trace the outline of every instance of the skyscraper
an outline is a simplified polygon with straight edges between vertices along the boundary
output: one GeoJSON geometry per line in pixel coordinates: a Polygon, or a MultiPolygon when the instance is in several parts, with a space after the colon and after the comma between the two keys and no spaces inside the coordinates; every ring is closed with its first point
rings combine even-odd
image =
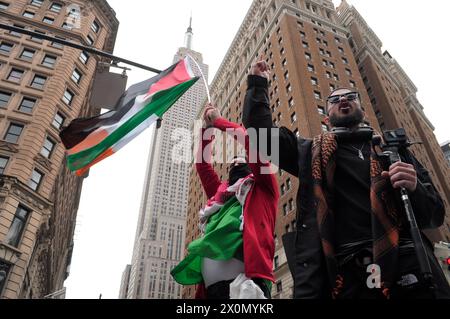
{"type": "MultiPolygon", "coordinates": [[[[76,217],[83,179],[72,174],[65,165],[64,148],[58,136],[59,130],[74,118],[98,114],[99,110],[94,108],[89,102],[93,80],[100,58],[57,43],[9,31],[0,30],[0,230],[0,298],[42,298],[48,295],[60,295],[64,293],[63,284],[69,274],[76,217]]],[[[1,0],[0,5],[0,22],[110,52],[113,51],[118,25],[115,13],[105,0],[95,1],[74,0],[69,4],[44,0],[1,0]]]]}
{"type": "MultiPolygon", "coordinates": [[[[413,147],[412,151],[416,154],[430,172],[434,182],[443,198],[449,198],[448,193],[449,185],[448,168],[444,167],[442,152],[436,152],[436,140],[432,132],[433,128],[423,113],[422,108],[415,95],[417,89],[395,60],[380,51],[381,42],[359,14],[344,1],[337,11],[331,0],[254,0],[223,61],[211,84],[211,96],[221,110],[222,115],[232,121],[241,122],[246,86],[246,78],[252,64],[260,59],[265,59],[271,70],[269,94],[274,124],[287,127],[298,135],[311,137],[329,129],[324,121],[325,115],[326,98],[333,89],[340,87],[352,88],[361,93],[361,100],[367,114],[367,123],[378,130],[400,127],[405,123],[408,135],[413,139],[428,140],[424,147],[413,147]]],[[[304,226],[296,224],[296,199],[298,179],[280,170],[278,178],[280,191],[279,213],[275,233],[276,251],[274,261],[274,269],[277,280],[272,289],[272,297],[277,298],[291,298],[293,284],[280,237],[285,233],[304,226]]],[[[189,202],[186,244],[198,237],[199,233],[197,226],[198,210],[206,201],[196,171],[191,169],[190,178],[189,202]]],[[[434,240],[450,236],[449,205],[446,199],[447,219],[441,233],[436,231],[430,234],[434,240]]],[[[227,176],[228,165],[216,164],[215,167],[221,177],[227,176]]],[[[194,287],[186,287],[183,291],[183,298],[194,297],[194,287]]]]}
{"type": "MultiPolygon", "coordinates": [[[[206,91],[201,79],[178,100],[164,115],[160,128],[156,130],[154,134],[149,157],[134,245],[128,292],[127,298],[179,298],[181,294],[180,286],[174,282],[169,272],[181,259],[183,254],[185,235],[185,223],[188,200],[188,193],[189,155],[182,161],[174,151],[180,148],[190,148],[190,141],[183,140],[182,136],[190,136],[190,127],[206,98],[206,91]]],[[[180,48],[174,58],[174,63],[188,55],[195,60],[207,78],[208,66],[203,63],[202,55],[192,50],[193,32],[190,24],[186,32],[185,47],[180,48]]],[[[199,71],[195,63],[191,62],[191,67],[195,74],[199,75],[199,71]]]]}

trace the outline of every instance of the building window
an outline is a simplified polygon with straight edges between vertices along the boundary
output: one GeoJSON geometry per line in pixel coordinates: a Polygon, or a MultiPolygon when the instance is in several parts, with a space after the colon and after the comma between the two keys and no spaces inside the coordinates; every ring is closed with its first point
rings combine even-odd
{"type": "Polygon", "coordinates": [[[57,58],[54,56],[49,55],[45,55],[45,56],[42,62],[42,65],[52,68],[54,67],[57,58]]]}
{"type": "Polygon", "coordinates": [[[329,88],[331,93],[333,91],[336,89],[336,88],[334,84],[330,84],[329,88]]]}
{"type": "Polygon", "coordinates": [[[348,59],[343,57],[342,60],[342,61],[344,64],[348,64],[348,59]]]}
{"type": "Polygon", "coordinates": [[[24,71],[19,69],[15,69],[13,68],[10,72],[8,76],[7,80],[14,82],[19,83],[24,73],[24,71]]]}
{"type": "Polygon", "coordinates": [[[54,12],[59,13],[61,11],[62,7],[62,5],[58,3],[52,3],[51,7],[50,5],[50,10],[54,12]]]}
{"type": "Polygon", "coordinates": [[[14,247],[18,247],[29,216],[30,212],[29,210],[19,205],[17,209],[12,222],[9,230],[5,238],[6,243],[14,247]]]}
{"type": "Polygon", "coordinates": [[[94,21],[91,26],[91,30],[96,33],[98,33],[98,32],[100,28],[100,27],[97,21],[94,21]]]}
{"type": "Polygon", "coordinates": [[[287,64],[287,60],[285,59],[283,59],[282,64],[282,65],[284,68],[287,64]]]}
{"type": "Polygon", "coordinates": [[[333,69],[335,68],[335,64],[332,62],[329,63],[330,68],[334,68],[333,69]]]}
{"type": "Polygon", "coordinates": [[[21,111],[27,113],[32,113],[34,107],[36,103],[36,99],[35,99],[24,97],[21,102],[19,106],[19,111],[21,111]]]}
{"type": "Polygon", "coordinates": [[[82,63],[85,64],[87,63],[89,59],[89,55],[85,52],[84,51],[82,52],[81,53],[79,58],[82,63]]]}
{"type": "Polygon", "coordinates": [[[46,137],[43,147],[40,152],[41,154],[42,155],[47,158],[51,158],[50,157],[54,148],[56,144],[53,140],[48,137],[46,137]]]}
{"type": "Polygon", "coordinates": [[[331,77],[331,72],[327,71],[326,72],[326,77],[330,79],[331,77]]]}
{"type": "Polygon", "coordinates": [[[328,42],[324,40],[323,41],[322,43],[327,47],[328,46],[328,42]]]}
{"type": "Polygon", "coordinates": [[[23,14],[24,17],[29,18],[34,18],[35,14],[34,12],[29,11],[25,11],[23,14]]]}
{"type": "Polygon", "coordinates": [[[0,174],[3,174],[9,160],[9,158],[8,157],[0,156],[0,174]]]}
{"type": "Polygon", "coordinates": [[[29,61],[31,61],[35,53],[35,50],[28,49],[24,49],[21,54],[20,57],[22,59],[29,61]]]}
{"type": "Polygon", "coordinates": [[[63,100],[67,105],[71,105],[73,101],[74,95],[75,94],[70,91],[71,90],[66,89],[63,96],[63,100]]]}
{"type": "Polygon", "coordinates": [[[309,48],[309,47],[308,43],[303,41],[302,44],[304,48],[309,48]]]}
{"type": "MultiPolygon", "coordinates": [[[[61,44],[57,42],[52,42],[51,45],[56,48],[60,48],[59,49],[63,48],[63,44],[61,44]]],[[[65,40],[66,39],[58,36],[55,36],[55,38],[57,38],[61,40],[65,40]]]]}
{"type": "Polygon", "coordinates": [[[74,70],[71,77],[74,82],[78,84],[80,83],[82,76],[81,72],[79,70],[75,69],[74,70]]]}
{"type": "Polygon", "coordinates": [[[291,97],[288,102],[289,103],[289,107],[295,106],[294,105],[294,101],[292,97],[291,97]]]}
{"type": "Polygon", "coordinates": [[[289,205],[285,204],[283,206],[283,214],[286,215],[288,214],[288,206],[289,205]]]}
{"type": "Polygon", "coordinates": [[[352,76],[352,74],[351,70],[346,68],[345,71],[348,76],[352,76]]]}
{"type": "Polygon", "coordinates": [[[274,258],[274,267],[275,269],[278,268],[279,264],[279,258],[280,257],[276,256],[274,258]]]}
{"type": "Polygon", "coordinates": [[[295,207],[293,199],[290,199],[289,202],[289,210],[292,211],[295,207]]]}
{"type": "Polygon", "coordinates": [[[45,23],[49,24],[53,24],[54,23],[54,19],[49,17],[44,17],[42,21],[45,23]]]}
{"type": "Polygon", "coordinates": [[[284,195],[286,191],[285,189],[285,185],[283,183],[280,188],[281,195],[284,195]]]}
{"type": "Polygon", "coordinates": [[[337,74],[333,74],[333,77],[335,81],[339,81],[339,76],[337,74]]]}
{"type": "Polygon", "coordinates": [[[291,184],[291,180],[289,179],[288,178],[286,182],[287,188],[287,190],[290,190],[292,185],[291,184]]]}
{"type": "Polygon", "coordinates": [[[351,80],[352,81],[349,81],[351,87],[354,88],[356,86],[355,82],[351,80]]]}
{"type": "Polygon", "coordinates": [[[290,84],[289,83],[286,87],[286,92],[288,93],[292,92],[292,88],[290,84]]]}
{"type": "Polygon", "coordinates": [[[321,93],[317,91],[314,91],[314,97],[319,100],[321,100],[321,93]]]}
{"type": "MultiPolygon", "coordinates": [[[[9,6],[9,4],[4,2],[0,1],[0,10],[7,10],[7,9],[9,6]]],[[[1,294],[1,290],[0,288],[0,292],[1,294]]]]}
{"type": "Polygon", "coordinates": [[[328,130],[328,126],[326,124],[322,123],[321,126],[323,132],[327,132],[328,130]]]}
{"type": "Polygon", "coordinates": [[[325,110],[325,108],[321,106],[320,107],[319,105],[317,109],[319,114],[322,115],[326,115],[325,110]]]}
{"type": "Polygon", "coordinates": [[[278,281],[276,284],[277,291],[278,293],[282,292],[282,281],[278,281]]]}
{"type": "Polygon", "coordinates": [[[43,173],[35,169],[34,169],[32,173],[31,179],[29,181],[28,186],[34,190],[37,190],[41,182],[44,175],[43,173]]]}
{"type": "Polygon", "coordinates": [[[313,72],[315,71],[315,69],[313,65],[309,64],[307,66],[308,71],[313,72]]]}
{"type": "Polygon", "coordinates": [[[330,58],[332,57],[331,52],[330,51],[326,51],[326,56],[330,58]]]}
{"type": "Polygon", "coordinates": [[[72,24],[69,24],[65,22],[63,22],[62,27],[64,29],[68,30],[72,30],[73,27],[72,24]]]}
{"type": "Polygon", "coordinates": [[[344,54],[344,51],[342,47],[338,47],[338,51],[342,54],[344,54]]]}
{"type": "Polygon", "coordinates": [[[88,45],[92,46],[94,42],[94,41],[91,36],[88,35],[87,37],[87,41],[88,45]]]}
{"type": "Polygon", "coordinates": [[[64,123],[65,119],[65,117],[61,114],[58,111],[55,115],[54,119],[52,123],[52,124],[55,128],[60,129],[64,123]]]}
{"type": "Polygon", "coordinates": [[[305,53],[305,57],[307,60],[311,60],[311,54],[309,53],[305,53]]]}
{"type": "Polygon", "coordinates": [[[320,47],[319,51],[321,55],[325,55],[325,50],[321,48],[320,47]]]}
{"type": "Polygon", "coordinates": [[[5,262],[1,261],[0,262],[0,295],[2,295],[2,292],[8,277],[9,272],[11,267],[11,265],[5,262]]]}
{"type": "Polygon", "coordinates": [[[311,77],[311,84],[315,86],[318,85],[318,81],[317,78],[313,77],[311,77]]]}
{"type": "Polygon", "coordinates": [[[326,67],[328,65],[328,61],[326,60],[322,60],[323,67],[324,65],[326,67]]]}
{"type": "MultiPolygon", "coordinates": [[[[20,37],[22,36],[22,34],[15,31],[10,31],[10,34],[15,36],[20,37]]],[[[14,27],[24,29],[26,28],[22,25],[13,24],[14,27]]]]}
{"type": "Polygon", "coordinates": [[[12,95],[12,93],[4,92],[5,91],[0,91],[0,107],[2,108],[6,108],[12,95]]]}
{"type": "Polygon", "coordinates": [[[295,129],[294,132],[294,133],[298,139],[299,136],[300,138],[300,134],[298,129],[295,129]]]}
{"type": "Polygon", "coordinates": [[[18,140],[21,134],[24,127],[23,125],[19,124],[11,123],[5,136],[4,135],[4,140],[10,143],[17,143],[18,140]]]}
{"type": "Polygon", "coordinates": [[[300,34],[302,38],[305,38],[306,36],[306,34],[302,31],[300,31],[300,34]]]}
{"type": "MultiPolygon", "coordinates": [[[[35,36],[31,36],[30,39],[36,42],[42,43],[43,39],[39,37],[35,36]]],[[[45,32],[38,30],[34,30],[34,32],[44,35],[46,34],[45,32]]]]}
{"type": "Polygon", "coordinates": [[[32,5],[39,7],[43,4],[44,0],[32,0],[31,2],[31,6],[32,5]]]}
{"type": "Polygon", "coordinates": [[[297,117],[295,112],[293,113],[292,113],[290,117],[291,117],[291,122],[292,124],[296,122],[297,121],[297,117]]]}
{"type": "Polygon", "coordinates": [[[9,54],[11,51],[13,47],[13,44],[12,44],[5,42],[1,42],[0,47],[0,52],[4,54],[9,55],[9,54]]]}
{"type": "Polygon", "coordinates": [[[32,87],[36,89],[43,90],[45,83],[47,79],[47,77],[38,75],[35,75],[31,84],[31,88],[32,87]]]}

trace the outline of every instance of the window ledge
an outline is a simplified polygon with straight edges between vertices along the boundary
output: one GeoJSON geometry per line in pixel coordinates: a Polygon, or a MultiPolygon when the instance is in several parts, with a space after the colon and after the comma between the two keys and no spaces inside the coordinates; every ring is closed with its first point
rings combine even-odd
{"type": "Polygon", "coordinates": [[[12,264],[15,264],[21,256],[22,252],[15,247],[0,241],[0,259],[4,260],[12,264]]]}

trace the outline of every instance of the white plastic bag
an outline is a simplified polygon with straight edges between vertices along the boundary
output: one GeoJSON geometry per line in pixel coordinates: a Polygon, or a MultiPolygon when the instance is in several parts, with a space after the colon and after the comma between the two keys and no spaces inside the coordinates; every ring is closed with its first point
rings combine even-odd
{"type": "Polygon", "coordinates": [[[267,299],[264,294],[260,287],[256,284],[250,279],[245,276],[245,274],[241,273],[236,278],[230,285],[230,299],[267,299]]]}

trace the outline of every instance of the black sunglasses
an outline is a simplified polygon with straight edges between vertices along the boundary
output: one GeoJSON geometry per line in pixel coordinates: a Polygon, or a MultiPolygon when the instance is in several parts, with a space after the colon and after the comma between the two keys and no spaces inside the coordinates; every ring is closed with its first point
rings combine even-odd
{"type": "Polygon", "coordinates": [[[335,104],[339,102],[342,97],[344,97],[348,100],[346,101],[352,101],[357,99],[358,97],[359,99],[359,93],[357,92],[349,92],[344,94],[331,96],[327,98],[327,101],[332,104],[335,104]]]}

